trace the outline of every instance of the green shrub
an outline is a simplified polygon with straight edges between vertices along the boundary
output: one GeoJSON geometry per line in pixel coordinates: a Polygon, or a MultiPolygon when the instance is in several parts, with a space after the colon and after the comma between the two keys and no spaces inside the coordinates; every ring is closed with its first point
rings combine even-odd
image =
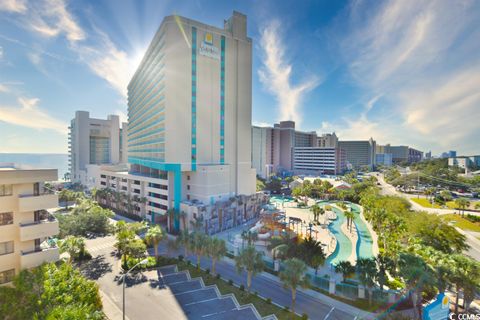
{"type": "Polygon", "coordinates": [[[242,285],[244,284],[240,285],[239,290],[244,291],[245,289],[244,285],[242,285]]]}
{"type": "Polygon", "coordinates": [[[303,319],[301,320],[308,320],[308,315],[305,313],[303,313],[301,318],[303,319]]]}
{"type": "Polygon", "coordinates": [[[255,296],[258,296],[258,292],[256,290],[254,293],[255,296]]]}
{"type": "Polygon", "coordinates": [[[233,280],[229,279],[231,280],[228,280],[228,284],[232,286],[233,286],[233,280]]]}
{"type": "Polygon", "coordinates": [[[210,270],[208,267],[205,271],[205,272],[207,275],[210,274],[210,270]]]}
{"type": "Polygon", "coordinates": [[[283,308],[285,312],[289,312],[289,306],[284,306],[284,308],[283,308]]]}
{"type": "Polygon", "coordinates": [[[271,304],[271,302],[272,302],[270,298],[267,298],[266,301],[267,304],[271,304]]]}
{"type": "Polygon", "coordinates": [[[218,273],[217,272],[216,277],[217,279],[221,279],[221,275],[218,273]]]}
{"type": "Polygon", "coordinates": [[[178,258],[179,261],[183,261],[184,260],[184,256],[183,255],[179,255],[178,258]]]}

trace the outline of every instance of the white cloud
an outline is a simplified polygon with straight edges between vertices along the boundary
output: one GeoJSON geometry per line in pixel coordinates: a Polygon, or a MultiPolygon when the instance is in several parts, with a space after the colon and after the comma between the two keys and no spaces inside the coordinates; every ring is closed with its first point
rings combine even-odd
{"type": "Polygon", "coordinates": [[[453,148],[473,151],[476,146],[474,136],[480,134],[480,128],[471,120],[480,117],[478,86],[480,88],[480,59],[476,53],[480,51],[480,24],[478,18],[480,11],[480,2],[474,1],[392,1],[381,2],[378,6],[371,7],[371,3],[355,2],[341,18],[337,27],[347,26],[344,34],[338,34],[340,52],[346,63],[353,82],[364,90],[364,94],[373,97],[357,118],[345,118],[339,122],[345,135],[366,137],[373,136],[378,140],[394,143],[399,140],[404,144],[415,144],[424,149],[437,148],[437,152],[447,148],[453,148]],[[369,111],[375,107],[375,113],[369,111]]]}
{"type": "Polygon", "coordinates": [[[0,83],[0,93],[8,93],[10,91],[8,87],[5,85],[0,83]]]}
{"type": "Polygon", "coordinates": [[[124,111],[120,110],[116,109],[118,110],[115,110],[114,114],[119,116],[120,122],[120,123],[127,122],[128,122],[128,116],[124,111]]]}
{"type": "MultiPolygon", "coordinates": [[[[114,89],[121,94],[122,97],[126,97],[127,92],[126,88],[131,76],[133,72],[132,64],[133,62],[126,52],[118,48],[110,39],[108,35],[99,30],[94,28],[93,32],[89,34],[89,44],[84,41],[87,37],[87,33],[78,23],[73,14],[69,11],[65,0],[40,0],[32,3],[30,7],[23,11],[18,11],[22,24],[34,32],[44,37],[52,38],[64,35],[68,41],[70,49],[78,55],[81,61],[87,65],[94,74],[103,79],[114,89]]],[[[56,59],[67,61],[63,58],[42,50],[36,49],[28,55],[31,62],[38,67],[42,67],[40,53],[56,59]]],[[[0,35],[0,37],[28,48],[29,46],[17,40],[0,35]]],[[[44,68],[40,70],[45,74],[49,74],[44,68]]]]}
{"type": "Polygon", "coordinates": [[[25,0],[0,0],[0,11],[12,12],[19,13],[25,12],[27,9],[25,0]]]}
{"type": "Polygon", "coordinates": [[[39,99],[35,98],[31,99],[20,97],[18,100],[19,106],[13,107],[0,105],[0,121],[20,126],[38,129],[53,130],[65,135],[67,134],[67,128],[68,124],[52,117],[46,112],[37,106],[39,99]]]}
{"type": "Polygon", "coordinates": [[[271,127],[274,126],[270,123],[264,122],[259,122],[253,121],[252,124],[253,126],[262,127],[271,127]]]}
{"type": "Polygon", "coordinates": [[[30,28],[41,35],[47,37],[55,37],[63,33],[69,41],[73,42],[86,39],[86,35],[82,28],[79,26],[74,18],[67,9],[66,2],[63,0],[44,0],[42,1],[35,2],[36,5],[32,6],[29,12],[28,18],[26,20],[30,28]]]}
{"type": "Polygon", "coordinates": [[[277,32],[280,26],[279,22],[275,20],[265,26],[261,31],[260,46],[263,53],[263,66],[258,72],[261,81],[267,90],[274,95],[277,101],[280,113],[278,120],[294,120],[299,128],[302,119],[301,112],[301,102],[304,95],[316,87],[319,83],[319,79],[314,76],[295,85],[291,84],[292,70],[292,65],[285,59],[285,48],[283,43],[277,32]]]}

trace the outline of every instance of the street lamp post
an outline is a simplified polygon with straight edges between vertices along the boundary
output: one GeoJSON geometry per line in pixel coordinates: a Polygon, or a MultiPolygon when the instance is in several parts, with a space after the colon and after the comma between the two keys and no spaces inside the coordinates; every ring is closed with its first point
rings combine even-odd
{"type": "Polygon", "coordinates": [[[125,278],[127,274],[139,265],[145,265],[148,263],[148,259],[144,259],[135,265],[130,269],[126,272],[124,274],[122,277],[123,285],[123,305],[122,310],[123,316],[123,320],[125,320],[125,278]]]}

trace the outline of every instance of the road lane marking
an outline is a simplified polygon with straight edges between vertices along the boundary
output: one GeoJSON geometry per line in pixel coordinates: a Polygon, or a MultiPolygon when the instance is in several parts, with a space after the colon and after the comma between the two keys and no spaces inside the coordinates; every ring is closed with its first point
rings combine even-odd
{"type": "Polygon", "coordinates": [[[324,320],[326,320],[328,318],[335,308],[336,307],[332,307],[332,308],[325,317],[324,320]]]}

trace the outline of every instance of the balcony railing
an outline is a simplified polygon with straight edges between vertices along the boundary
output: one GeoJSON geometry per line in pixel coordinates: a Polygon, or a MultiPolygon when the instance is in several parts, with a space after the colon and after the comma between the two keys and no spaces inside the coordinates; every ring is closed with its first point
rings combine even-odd
{"type": "Polygon", "coordinates": [[[45,190],[44,192],[37,194],[25,194],[19,195],[19,210],[22,212],[34,211],[36,210],[53,208],[58,206],[58,196],[54,192],[49,190],[45,190]]]}
{"type": "Polygon", "coordinates": [[[59,248],[55,246],[43,248],[39,246],[33,250],[25,251],[21,251],[21,257],[20,255],[21,265],[21,269],[27,269],[35,267],[40,265],[45,262],[53,262],[59,260],[59,248]]]}

